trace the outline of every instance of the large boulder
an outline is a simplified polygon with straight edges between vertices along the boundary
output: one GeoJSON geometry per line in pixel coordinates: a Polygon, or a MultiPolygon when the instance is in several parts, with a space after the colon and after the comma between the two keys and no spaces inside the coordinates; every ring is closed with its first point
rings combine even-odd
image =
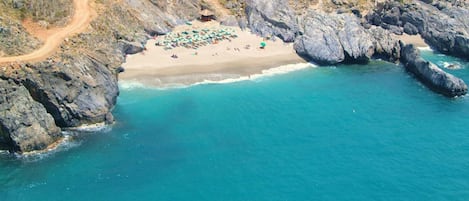
{"type": "Polygon", "coordinates": [[[0,79],[0,113],[3,115],[0,115],[0,149],[7,150],[11,152],[26,152],[44,149],[50,144],[51,144],[60,138],[60,129],[56,126],[52,117],[41,104],[32,99],[28,91],[24,86],[11,80],[4,80],[0,79]]]}
{"type": "Polygon", "coordinates": [[[417,26],[416,28],[413,24],[409,23],[405,23],[403,29],[403,31],[407,34],[411,35],[415,35],[419,33],[418,32],[417,26]]]}
{"type": "Polygon", "coordinates": [[[399,45],[397,41],[391,38],[389,33],[378,27],[373,27],[366,29],[362,26],[359,19],[355,16],[351,14],[328,14],[323,12],[311,11],[303,17],[303,20],[299,22],[300,28],[302,34],[298,37],[294,45],[296,52],[300,55],[317,63],[327,65],[340,63],[344,62],[349,63],[359,63],[368,62],[371,58],[375,56],[393,61],[399,57],[399,45]]]}
{"type": "Polygon", "coordinates": [[[403,45],[401,56],[401,60],[407,70],[408,71],[415,75],[415,77],[431,89],[437,92],[449,97],[461,96],[466,94],[468,89],[464,81],[444,71],[439,68],[434,64],[423,59],[420,55],[419,50],[412,45],[403,45]]]}
{"type": "Polygon", "coordinates": [[[145,42],[130,42],[125,40],[121,40],[120,39],[119,44],[121,47],[123,53],[126,54],[135,54],[143,51],[144,50],[144,46],[145,42]]]}
{"type": "Polygon", "coordinates": [[[298,54],[317,63],[326,65],[339,63],[345,60],[345,55],[339,38],[336,32],[336,28],[339,27],[340,20],[330,17],[324,13],[311,11],[308,15],[304,17],[300,25],[301,29],[302,35],[297,38],[294,44],[294,48],[298,54]]]}
{"type": "Polygon", "coordinates": [[[398,25],[399,21],[400,13],[400,11],[398,7],[392,7],[388,12],[384,13],[384,16],[382,18],[382,22],[386,23],[387,24],[394,25],[398,25]]]}
{"type": "Polygon", "coordinates": [[[299,30],[296,21],[295,13],[293,9],[289,6],[288,1],[255,0],[254,0],[246,0],[246,14],[251,31],[264,37],[269,36],[276,36],[280,38],[286,42],[293,42],[295,39],[299,30]]]}

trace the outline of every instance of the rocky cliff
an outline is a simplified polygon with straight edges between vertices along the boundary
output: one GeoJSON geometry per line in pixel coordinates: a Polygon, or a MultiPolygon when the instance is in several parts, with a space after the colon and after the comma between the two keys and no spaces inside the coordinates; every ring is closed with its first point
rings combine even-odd
{"type": "Polygon", "coordinates": [[[28,90],[24,87],[12,80],[6,80],[0,79],[0,92],[3,96],[0,96],[0,109],[1,113],[0,118],[0,148],[14,152],[21,151],[31,151],[45,148],[59,138],[60,138],[60,129],[54,124],[54,120],[51,115],[47,113],[45,107],[41,104],[35,101],[29,94],[28,90]]]}
{"type": "MultiPolygon", "coordinates": [[[[142,43],[147,40],[149,35],[165,33],[175,26],[195,17],[199,10],[199,0],[184,0],[177,2],[167,2],[148,0],[126,0],[122,1],[102,0],[93,5],[98,15],[92,22],[87,31],[67,39],[61,46],[59,51],[44,61],[33,63],[18,63],[4,64],[0,66],[0,127],[0,148],[16,152],[25,152],[42,149],[61,137],[60,128],[66,129],[72,127],[103,122],[112,123],[113,117],[111,112],[119,93],[117,81],[117,74],[126,54],[141,51],[142,43]]],[[[2,30],[7,30],[10,35],[3,35],[5,40],[16,40],[10,33],[14,30],[19,33],[25,33],[23,43],[13,43],[17,49],[23,49],[30,50],[38,47],[37,39],[28,34],[21,26],[21,18],[15,15],[6,15],[0,16],[0,22],[5,21],[10,22],[2,30]]],[[[3,51],[5,55],[13,55],[24,52],[17,51],[13,53],[3,51]]],[[[13,11],[22,8],[12,7],[13,11]]],[[[0,32],[0,39],[5,32],[0,32]]]]}
{"type": "MultiPolygon", "coordinates": [[[[391,37],[389,32],[379,27],[373,26],[362,26],[360,11],[355,8],[349,9],[350,12],[344,12],[342,8],[348,6],[336,7],[341,9],[327,13],[323,11],[314,9],[308,9],[310,5],[303,5],[304,11],[293,10],[287,1],[246,0],[246,17],[252,31],[263,36],[277,36],[286,42],[295,42],[294,46],[297,53],[314,62],[327,65],[341,63],[364,63],[375,57],[384,58],[390,61],[395,61],[399,59],[400,49],[399,43],[391,37]]],[[[344,2],[331,2],[332,5],[347,4],[344,2]]],[[[354,1],[349,5],[356,5],[354,1]]]]}

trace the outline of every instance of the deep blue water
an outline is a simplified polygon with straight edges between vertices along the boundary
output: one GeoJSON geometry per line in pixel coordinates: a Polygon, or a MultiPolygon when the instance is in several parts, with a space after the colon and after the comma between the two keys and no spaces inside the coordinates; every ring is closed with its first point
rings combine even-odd
{"type": "MultiPolygon", "coordinates": [[[[365,66],[356,65],[327,68],[312,68],[277,76],[229,84],[202,85],[181,89],[160,90],[139,88],[122,90],[115,112],[117,122],[110,131],[101,131],[75,137],[76,146],[50,155],[40,160],[20,159],[4,156],[0,160],[0,201],[60,201],[86,200],[93,201],[110,200],[114,201],[145,200],[234,200],[238,201],[261,200],[442,200],[469,200],[469,97],[449,99],[428,90],[397,65],[377,61],[365,66]]],[[[447,70],[469,82],[469,65],[465,61],[425,52],[424,56],[435,62],[459,62],[463,68],[458,70],[447,70]]]]}

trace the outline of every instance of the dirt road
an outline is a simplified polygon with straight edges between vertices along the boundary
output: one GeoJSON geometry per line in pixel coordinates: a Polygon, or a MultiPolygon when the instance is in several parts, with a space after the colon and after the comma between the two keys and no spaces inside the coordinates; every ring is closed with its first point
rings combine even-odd
{"type": "Polygon", "coordinates": [[[22,61],[39,61],[44,59],[48,57],[54,53],[58,48],[65,38],[74,34],[80,33],[86,29],[91,21],[93,16],[93,11],[89,4],[91,0],[74,0],[74,14],[70,22],[66,27],[54,29],[54,32],[47,36],[44,40],[44,45],[40,48],[28,54],[10,57],[0,57],[0,63],[6,63],[22,61]]]}

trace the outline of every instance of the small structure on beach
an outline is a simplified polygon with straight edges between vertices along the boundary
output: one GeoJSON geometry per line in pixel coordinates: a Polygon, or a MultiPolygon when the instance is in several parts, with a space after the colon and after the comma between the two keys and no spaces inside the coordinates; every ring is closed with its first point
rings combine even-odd
{"type": "Polygon", "coordinates": [[[212,21],[210,20],[214,19],[214,13],[207,9],[204,9],[200,11],[200,17],[201,15],[200,20],[204,22],[212,21]]]}

